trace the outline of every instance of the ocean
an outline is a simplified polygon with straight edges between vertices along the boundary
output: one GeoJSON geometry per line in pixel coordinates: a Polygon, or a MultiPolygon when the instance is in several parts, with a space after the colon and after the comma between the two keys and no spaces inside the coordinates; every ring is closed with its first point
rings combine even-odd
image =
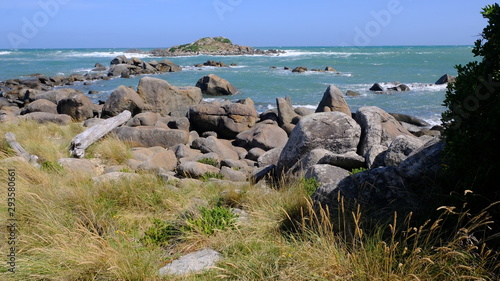
{"type": "MultiPolygon", "coordinates": [[[[421,118],[434,125],[440,124],[440,115],[445,109],[442,105],[446,90],[446,85],[433,85],[444,74],[456,75],[455,64],[465,64],[475,59],[471,52],[472,46],[385,46],[383,47],[256,47],[263,49],[278,49],[287,52],[278,56],[207,56],[173,57],[168,59],[183,67],[183,71],[173,73],[157,74],[153,76],[163,79],[176,86],[194,86],[201,77],[213,73],[227,80],[239,89],[240,94],[226,98],[234,101],[249,97],[255,102],[258,113],[276,107],[276,98],[290,96],[293,105],[315,109],[328,85],[333,84],[343,91],[352,90],[358,92],[361,96],[345,98],[351,109],[355,111],[362,106],[377,106],[388,112],[403,113],[421,118]],[[377,94],[368,90],[375,83],[388,84],[396,81],[407,85],[412,89],[408,92],[395,92],[388,94],[377,94]],[[309,69],[324,69],[328,66],[332,67],[338,72],[317,72],[293,73],[283,67],[295,68],[300,65],[309,69]],[[208,60],[213,60],[236,65],[228,68],[204,67],[193,67],[208,60]]],[[[23,78],[30,74],[38,73],[50,76],[69,75],[73,73],[83,74],[91,70],[97,62],[107,66],[113,58],[123,54],[128,49],[24,49],[22,50],[0,50],[0,81],[15,78],[23,78]]],[[[100,80],[88,85],[81,83],[66,87],[78,89],[86,93],[99,90],[98,94],[88,95],[95,102],[106,99],[112,91],[120,85],[137,87],[140,76],[128,79],[118,78],[107,81],[100,80]]],[[[138,57],[146,61],[164,59],[143,54],[125,53],[127,57],[138,57]]],[[[219,98],[206,98],[210,100],[219,98]]]]}

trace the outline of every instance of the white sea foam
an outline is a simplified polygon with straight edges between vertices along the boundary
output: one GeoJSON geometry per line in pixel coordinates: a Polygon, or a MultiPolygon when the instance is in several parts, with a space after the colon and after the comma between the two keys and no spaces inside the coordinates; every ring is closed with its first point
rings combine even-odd
{"type": "Polygon", "coordinates": [[[151,56],[145,53],[129,53],[112,51],[108,52],[104,51],[86,52],[77,51],[73,51],[65,52],[59,51],[55,54],[60,56],[69,57],[91,57],[104,58],[108,57],[109,58],[113,58],[121,55],[125,55],[128,58],[134,57],[139,58],[146,58],[151,56]]]}
{"type": "MultiPolygon", "coordinates": [[[[427,83],[402,83],[409,87],[411,91],[428,91],[435,92],[442,91],[446,90],[447,86],[446,84],[440,85],[433,84],[427,83]]],[[[395,87],[396,85],[392,83],[379,83],[384,87],[388,88],[392,87],[395,87]]]]}
{"type": "Polygon", "coordinates": [[[7,51],[0,51],[0,55],[8,55],[12,53],[13,52],[7,51]]]}
{"type": "Polygon", "coordinates": [[[290,50],[284,50],[285,52],[284,54],[280,54],[279,56],[284,57],[307,56],[328,56],[345,57],[349,57],[355,55],[368,56],[387,55],[396,54],[393,52],[347,52],[349,51],[343,52],[320,51],[310,51],[290,50]]]}
{"type": "Polygon", "coordinates": [[[223,102],[227,100],[223,98],[203,98],[203,101],[208,102],[215,102],[213,101],[219,102],[223,102]]]}
{"type": "Polygon", "coordinates": [[[90,72],[93,68],[80,68],[72,70],[72,73],[86,73],[90,72]]]}

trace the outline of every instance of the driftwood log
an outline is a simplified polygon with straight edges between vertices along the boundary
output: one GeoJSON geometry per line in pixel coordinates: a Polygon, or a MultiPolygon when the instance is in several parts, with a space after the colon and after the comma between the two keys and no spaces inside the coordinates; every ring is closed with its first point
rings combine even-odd
{"type": "Polygon", "coordinates": [[[36,167],[40,167],[41,166],[37,163],[38,159],[38,156],[29,154],[16,140],[14,134],[10,132],[5,133],[5,138],[8,144],[13,148],[17,155],[21,156],[22,157],[28,161],[28,162],[36,167]]]}
{"type": "Polygon", "coordinates": [[[70,150],[71,155],[78,158],[82,158],[84,155],[86,149],[95,142],[104,136],[117,127],[123,124],[128,121],[131,117],[131,111],[125,110],[117,116],[110,118],[98,124],[93,126],[85,131],[74,137],[71,143],[70,150]]]}

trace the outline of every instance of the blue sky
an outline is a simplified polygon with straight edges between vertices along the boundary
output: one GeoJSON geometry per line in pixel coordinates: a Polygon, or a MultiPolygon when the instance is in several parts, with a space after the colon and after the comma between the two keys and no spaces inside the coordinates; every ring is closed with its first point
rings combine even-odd
{"type": "Polygon", "coordinates": [[[0,49],[21,48],[130,48],[166,47],[192,42],[200,38],[210,36],[226,36],[235,43],[250,46],[361,46],[400,45],[472,45],[486,24],[480,13],[482,7],[495,2],[471,0],[353,0],[318,0],[308,1],[290,0],[284,1],[262,0],[148,0],[142,1],[118,0],[0,0],[0,49]]]}

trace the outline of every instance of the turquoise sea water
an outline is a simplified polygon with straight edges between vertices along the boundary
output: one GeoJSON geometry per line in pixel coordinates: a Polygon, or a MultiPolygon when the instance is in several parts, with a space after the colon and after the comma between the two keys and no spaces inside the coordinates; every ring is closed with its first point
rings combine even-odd
{"type": "MultiPolygon", "coordinates": [[[[185,68],[181,72],[153,75],[177,86],[194,86],[199,78],[212,73],[228,80],[240,90],[240,94],[228,98],[235,100],[249,97],[253,99],[259,112],[275,107],[275,98],[290,96],[294,105],[315,109],[328,85],[334,84],[344,92],[352,89],[362,95],[358,97],[345,97],[353,112],[362,106],[371,105],[377,106],[389,112],[395,112],[418,116],[434,124],[439,124],[446,87],[432,84],[443,74],[457,75],[453,65],[466,63],[474,59],[470,46],[397,46],[393,47],[293,47],[271,48],[285,50],[285,54],[278,56],[200,56],[167,58],[185,68]],[[386,94],[376,94],[367,90],[375,83],[389,83],[395,81],[405,83],[411,88],[410,92],[386,94]],[[312,69],[323,69],[329,65],[340,73],[320,72],[293,73],[282,68],[286,66],[292,68],[302,66],[312,69]],[[237,65],[229,68],[219,68],[209,67],[197,68],[192,65],[205,62],[209,59],[237,65]]],[[[91,70],[96,62],[107,66],[113,58],[124,53],[125,49],[31,49],[27,50],[0,50],[0,81],[22,77],[36,72],[49,76],[85,73],[91,70]]],[[[91,90],[102,92],[91,96],[93,101],[104,100],[118,85],[123,85],[137,87],[140,76],[129,79],[118,78],[108,81],[96,81],[89,85],[78,84],[71,86],[86,93],[91,90]]],[[[164,58],[150,58],[142,54],[124,54],[128,57],[135,56],[147,61],[152,60],[160,60],[164,58]]]]}

